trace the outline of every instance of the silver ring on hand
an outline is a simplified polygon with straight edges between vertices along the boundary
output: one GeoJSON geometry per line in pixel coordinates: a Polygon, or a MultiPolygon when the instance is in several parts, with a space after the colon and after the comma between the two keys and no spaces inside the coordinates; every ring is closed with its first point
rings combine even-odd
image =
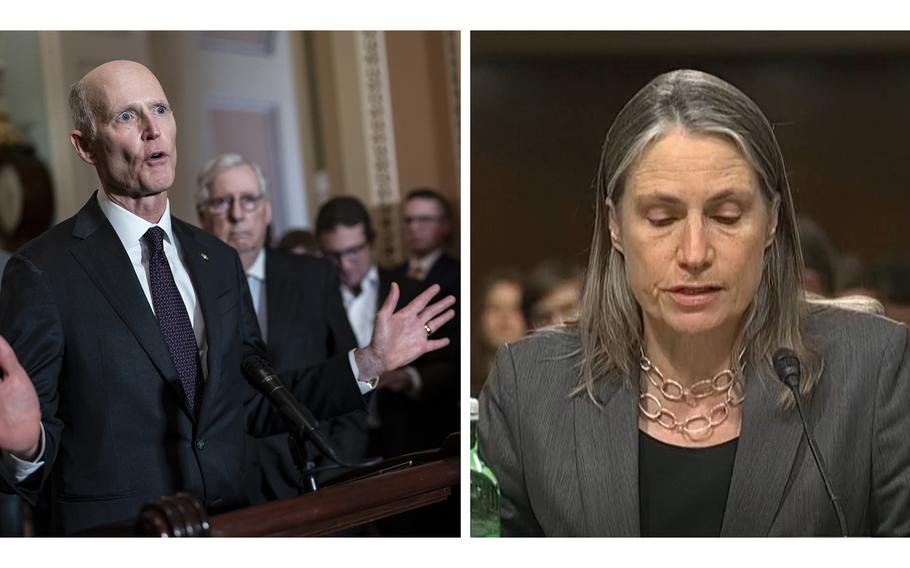
{"type": "Polygon", "coordinates": [[[432,335],[433,331],[433,329],[427,324],[425,324],[424,327],[428,337],[432,335]]]}

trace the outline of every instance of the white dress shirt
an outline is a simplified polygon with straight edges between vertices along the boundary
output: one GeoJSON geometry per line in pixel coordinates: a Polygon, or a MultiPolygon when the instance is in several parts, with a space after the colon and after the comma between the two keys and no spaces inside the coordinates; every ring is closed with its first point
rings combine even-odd
{"type": "Polygon", "coordinates": [[[357,345],[362,348],[370,344],[372,336],[375,316],[378,309],[379,279],[377,266],[373,265],[364,277],[360,284],[361,293],[355,296],[344,284],[340,285],[343,303],[350,324],[357,340],[357,345]]]}
{"type": "Polygon", "coordinates": [[[254,262],[246,274],[247,280],[260,329],[261,335],[264,343],[268,341],[267,334],[268,330],[267,323],[267,304],[265,280],[265,248],[261,249],[254,262]]]}

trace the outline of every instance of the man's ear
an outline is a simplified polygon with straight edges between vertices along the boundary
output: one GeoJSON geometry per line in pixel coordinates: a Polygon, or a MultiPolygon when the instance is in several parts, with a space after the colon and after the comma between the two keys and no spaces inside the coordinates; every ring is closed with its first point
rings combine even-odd
{"type": "Polygon", "coordinates": [[[270,201],[266,198],[264,205],[265,209],[266,225],[271,224],[272,220],[272,210],[270,201]]]}
{"type": "Polygon", "coordinates": [[[79,130],[75,129],[71,131],[70,140],[72,145],[81,159],[91,165],[96,165],[96,159],[94,153],[91,148],[91,144],[87,137],[79,130]]]}
{"type": "Polygon", "coordinates": [[[612,244],[615,249],[623,255],[624,251],[622,245],[616,207],[610,198],[606,198],[605,205],[608,211],[608,228],[612,244]]]}
{"type": "Polygon", "coordinates": [[[776,198],[771,204],[771,208],[768,228],[768,232],[765,245],[765,248],[769,248],[774,241],[779,217],[780,199],[776,198]]]}

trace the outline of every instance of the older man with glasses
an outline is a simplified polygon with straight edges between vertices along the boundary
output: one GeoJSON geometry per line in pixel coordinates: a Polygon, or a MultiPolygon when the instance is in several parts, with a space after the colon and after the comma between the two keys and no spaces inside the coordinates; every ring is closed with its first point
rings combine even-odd
{"type": "MultiPolygon", "coordinates": [[[[197,206],[202,228],[235,249],[240,257],[270,362],[279,370],[306,367],[351,350],[358,346],[343,307],[336,272],[327,260],[289,254],[266,246],[272,214],[267,182],[259,165],[238,154],[229,153],[216,156],[204,166],[198,177],[197,206]]],[[[257,450],[251,453],[259,462],[252,464],[255,472],[248,484],[251,502],[293,497],[302,492],[301,479],[289,450],[286,434],[263,438],[248,437],[248,442],[257,450]]],[[[366,413],[359,411],[323,422],[322,428],[348,459],[364,457],[367,445],[366,413]]],[[[335,473],[330,471],[316,477],[323,482],[335,473]]],[[[321,467],[327,464],[317,457],[314,463],[321,467]]],[[[310,458],[317,456],[311,447],[310,458]]]]}

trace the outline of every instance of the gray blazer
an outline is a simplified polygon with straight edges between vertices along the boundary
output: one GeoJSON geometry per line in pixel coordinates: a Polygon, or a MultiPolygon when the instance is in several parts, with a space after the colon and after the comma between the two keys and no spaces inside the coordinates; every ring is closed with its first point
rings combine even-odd
{"type": "MultiPolygon", "coordinates": [[[[481,396],[479,438],[482,455],[497,477],[501,488],[502,535],[543,536],[639,536],[638,429],[637,392],[617,374],[600,383],[600,409],[586,396],[568,396],[576,382],[579,343],[576,336],[546,331],[502,348],[481,396]]],[[[843,509],[850,535],[910,535],[910,335],[906,326],[875,315],[826,308],[810,317],[806,327],[824,361],[825,371],[807,407],[808,419],[843,509]]],[[[722,536],[838,536],[838,521],[807,445],[797,412],[781,410],[776,403],[783,387],[776,377],[747,373],[743,420],[722,527],[722,536]]]]}

